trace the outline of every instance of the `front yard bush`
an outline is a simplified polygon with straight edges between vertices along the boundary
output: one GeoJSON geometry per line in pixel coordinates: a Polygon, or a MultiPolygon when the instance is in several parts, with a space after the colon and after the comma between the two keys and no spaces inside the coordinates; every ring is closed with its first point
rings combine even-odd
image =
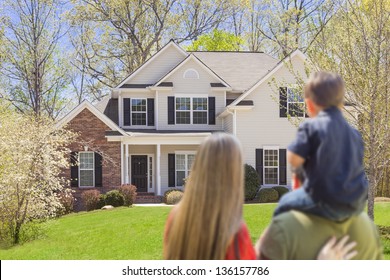
{"type": "Polygon", "coordinates": [[[105,204],[107,205],[111,205],[115,207],[123,206],[124,204],[124,196],[118,191],[120,190],[114,190],[107,192],[105,195],[105,204]]]}
{"type": "Polygon", "coordinates": [[[60,215],[64,215],[73,212],[74,205],[75,199],[70,189],[66,189],[57,196],[59,196],[59,200],[62,206],[62,208],[59,214],[60,215]]]}
{"type": "Polygon", "coordinates": [[[100,198],[100,192],[97,190],[88,190],[84,192],[83,192],[81,196],[82,199],[87,211],[89,211],[97,209],[100,198]]]}
{"type": "Polygon", "coordinates": [[[261,203],[276,202],[277,202],[279,198],[279,194],[278,193],[275,189],[271,188],[261,188],[259,191],[257,200],[261,203]]]}
{"type": "Polygon", "coordinates": [[[285,194],[289,192],[289,189],[285,187],[281,186],[276,186],[272,188],[274,189],[278,192],[279,198],[279,199],[285,194]]]}
{"type": "Polygon", "coordinates": [[[260,184],[258,173],[256,171],[251,165],[245,164],[245,199],[246,201],[254,199],[256,195],[258,188],[260,184]]]}
{"type": "Polygon", "coordinates": [[[131,206],[134,202],[136,198],[137,194],[136,190],[136,186],[132,185],[121,185],[119,188],[119,192],[123,195],[124,199],[124,206],[131,206]]]}
{"type": "Polygon", "coordinates": [[[164,194],[163,202],[167,204],[168,204],[167,201],[168,195],[173,192],[177,191],[180,192],[184,192],[180,189],[172,188],[174,189],[171,189],[167,190],[164,194]]]}
{"type": "Polygon", "coordinates": [[[166,192],[165,191],[164,198],[164,202],[169,205],[173,205],[178,203],[182,198],[184,194],[182,190],[174,189],[173,189],[166,192]]]}

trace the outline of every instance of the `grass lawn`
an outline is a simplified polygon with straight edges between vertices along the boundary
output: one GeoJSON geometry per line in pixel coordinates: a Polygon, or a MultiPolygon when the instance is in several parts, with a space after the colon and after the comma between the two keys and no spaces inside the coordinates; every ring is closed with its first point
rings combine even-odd
{"type": "MultiPolygon", "coordinates": [[[[102,211],[84,212],[67,215],[57,220],[51,221],[45,224],[45,235],[37,240],[7,249],[0,249],[0,259],[51,260],[83,259],[90,260],[162,259],[162,240],[164,224],[171,207],[143,207],[139,206],[131,208],[119,208],[108,211],[102,211]]],[[[253,243],[257,240],[261,233],[269,223],[276,204],[250,204],[244,206],[244,218],[248,225],[253,243]]],[[[376,224],[390,228],[390,203],[376,203],[375,210],[376,224]]],[[[390,230],[388,239],[382,239],[385,250],[385,258],[390,260],[390,230]]]]}

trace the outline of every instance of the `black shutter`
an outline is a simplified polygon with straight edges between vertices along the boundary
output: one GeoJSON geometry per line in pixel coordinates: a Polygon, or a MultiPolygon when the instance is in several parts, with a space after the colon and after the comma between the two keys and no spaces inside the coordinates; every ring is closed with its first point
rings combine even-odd
{"type": "Polygon", "coordinates": [[[124,122],[123,125],[126,126],[130,126],[131,124],[131,105],[130,107],[131,102],[130,98],[124,98],[123,101],[123,118],[124,122]]]}
{"type": "Polygon", "coordinates": [[[175,124],[175,98],[171,96],[169,96],[168,99],[168,124],[175,124]]]}
{"type": "Polygon", "coordinates": [[[287,185],[287,173],[286,154],[286,149],[279,149],[279,184],[282,185],[287,185]]]}
{"type": "Polygon", "coordinates": [[[256,149],[256,159],[255,157],[256,165],[256,170],[259,176],[260,181],[260,185],[263,185],[263,149],[256,149]]]}
{"type": "Polygon", "coordinates": [[[102,157],[99,153],[95,152],[94,154],[95,160],[95,187],[101,187],[103,186],[102,177],[102,157]]]}
{"type": "Polygon", "coordinates": [[[215,97],[209,97],[208,99],[208,103],[209,109],[208,107],[209,121],[209,125],[215,125],[215,97]]]}
{"type": "Polygon", "coordinates": [[[280,117],[287,117],[287,87],[280,87],[279,90],[279,101],[280,113],[280,117]]]}
{"type": "Polygon", "coordinates": [[[175,187],[176,183],[175,182],[175,154],[168,154],[168,186],[171,187],[175,187]]]}
{"type": "Polygon", "coordinates": [[[147,110],[148,126],[153,126],[155,125],[155,121],[154,119],[155,115],[154,106],[154,99],[152,98],[148,98],[147,101],[147,110]]]}
{"type": "Polygon", "coordinates": [[[78,187],[78,177],[79,173],[78,158],[78,152],[71,152],[70,155],[70,160],[71,168],[70,166],[71,174],[71,187],[78,187]]]}

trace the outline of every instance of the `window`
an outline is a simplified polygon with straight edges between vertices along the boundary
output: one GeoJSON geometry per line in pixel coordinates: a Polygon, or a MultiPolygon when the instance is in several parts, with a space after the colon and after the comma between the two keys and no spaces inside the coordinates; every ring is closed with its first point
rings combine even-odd
{"type": "Polygon", "coordinates": [[[79,187],[92,187],[95,185],[94,180],[94,152],[80,152],[79,155],[79,187]]]}
{"type": "Polygon", "coordinates": [[[277,185],[278,183],[279,168],[278,164],[279,160],[278,155],[278,148],[267,148],[269,149],[264,149],[264,184],[267,185],[277,185]]]}
{"type": "Polygon", "coordinates": [[[133,125],[146,125],[147,121],[146,118],[147,114],[147,110],[146,99],[131,99],[131,112],[132,118],[131,116],[132,124],[133,125]]]}
{"type": "Polygon", "coordinates": [[[190,124],[191,122],[191,98],[176,98],[176,123],[179,124],[190,124]]]}
{"type": "Polygon", "coordinates": [[[287,88],[287,111],[290,116],[299,117],[304,117],[305,115],[305,104],[302,92],[297,86],[292,86],[287,88]]]}
{"type": "Polygon", "coordinates": [[[194,98],[184,97],[176,97],[176,124],[207,124],[208,120],[208,98],[200,98],[198,97],[194,98]]]}
{"type": "Polygon", "coordinates": [[[175,159],[176,167],[175,165],[176,175],[176,186],[183,186],[184,184],[184,179],[188,176],[193,162],[195,158],[195,154],[177,154],[175,155],[175,159]]]}
{"type": "Polygon", "coordinates": [[[193,123],[196,124],[207,124],[207,111],[207,98],[194,98],[192,99],[193,117],[193,123]]]}
{"type": "Polygon", "coordinates": [[[192,69],[187,69],[184,73],[183,78],[186,79],[199,79],[199,74],[196,70],[192,69]]]}

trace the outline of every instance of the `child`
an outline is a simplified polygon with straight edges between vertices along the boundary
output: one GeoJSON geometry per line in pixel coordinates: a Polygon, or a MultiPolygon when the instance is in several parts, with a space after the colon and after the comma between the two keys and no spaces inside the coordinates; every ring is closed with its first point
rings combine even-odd
{"type": "Polygon", "coordinates": [[[285,195],[281,200],[274,215],[293,209],[322,216],[335,221],[343,221],[351,216],[359,213],[363,210],[367,196],[367,184],[363,164],[363,142],[360,134],[347,123],[342,114],[341,109],[343,104],[345,87],[342,78],[335,74],[324,72],[318,72],[311,76],[304,89],[305,99],[309,115],[311,119],[301,124],[298,130],[297,137],[289,146],[287,155],[288,161],[292,168],[297,168],[303,165],[307,177],[302,188],[285,195]]]}

